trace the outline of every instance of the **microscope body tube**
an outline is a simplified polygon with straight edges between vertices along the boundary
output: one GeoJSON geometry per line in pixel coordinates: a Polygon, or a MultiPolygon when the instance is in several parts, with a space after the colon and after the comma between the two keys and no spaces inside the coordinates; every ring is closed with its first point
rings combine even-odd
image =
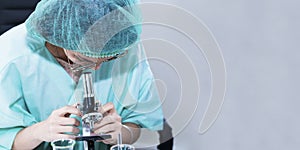
{"type": "Polygon", "coordinates": [[[93,87],[93,84],[91,72],[85,72],[83,77],[84,87],[84,92],[83,109],[83,114],[86,114],[96,112],[95,107],[96,107],[95,104],[95,99],[93,87]]]}
{"type": "Polygon", "coordinates": [[[87,114],[90,113],[95,112],[95,98],[93,97],[84,97],[83,104],[83,114],[87,114]]]}

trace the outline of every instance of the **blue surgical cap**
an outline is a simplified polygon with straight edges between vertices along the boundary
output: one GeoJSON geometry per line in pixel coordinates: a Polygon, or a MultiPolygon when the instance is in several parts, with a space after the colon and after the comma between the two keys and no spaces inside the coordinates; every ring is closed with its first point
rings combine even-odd
{"type": "Polygon", "coordinates": [[[90,57],[100,58],[101,57],[109,57],[122,52],[139,40],[141,29],[141,20],[140,11],[135,0],[42,0],[37,6],[35,10],[26,21],[26,27],[29,33],[30,34],[46,41],[54,45],[70,50],[78,52],[90,57]]]}

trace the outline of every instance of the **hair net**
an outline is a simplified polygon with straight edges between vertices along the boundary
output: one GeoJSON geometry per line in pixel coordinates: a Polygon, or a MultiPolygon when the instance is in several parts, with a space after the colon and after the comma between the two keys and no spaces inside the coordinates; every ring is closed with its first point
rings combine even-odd
{"type": "Polygon", "coordinates": [[[29,33],[53,44],[60,47],[78,52],[90,57],[109,57],[122,52],[139,39],[141,28],[140,22],[141,22],[140,12],[136,5],[136,0],[43,0],[37,5],[36,9],[26,21],[26,26],[29,33]]]}

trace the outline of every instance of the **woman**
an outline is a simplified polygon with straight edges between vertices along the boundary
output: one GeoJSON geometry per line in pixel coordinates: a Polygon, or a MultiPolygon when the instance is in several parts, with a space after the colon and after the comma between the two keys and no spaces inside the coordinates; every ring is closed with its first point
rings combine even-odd
{"type": "MultiPolygon", "coordinates": [[[[131,144],[139,138],[139,128],[147,128],[153,130],[159,130],[162,126],[162,113],[156,89],[153,83],[153,76],[151,72],[143,50],[138,42],[141,30],[139,13],[135,0],[42,0],[26,22],[12,29],[1,36],[0,41],[1,48],[0,55],[0,114],[1,118],[0,125],[0,148],[9,149],[50,149],[49,142],[58,139],[74,139],[81,131],[80,118],[82,114],[76,107],[76,102],[80,101],[82,88],[80,76],[85,69],[94,70],[94,87],[97,98],[103,105],[104,118],[96,124],[93,132],[111,134],[112,138],[97,143],[96,147],[100,149],[108,149],[110,145],[117,143],[117,135],[121,132],[123,136],[123,142],[131,144]]],[[[82,148],[82,142],[76,142],[77,149],[82,148]]]]}

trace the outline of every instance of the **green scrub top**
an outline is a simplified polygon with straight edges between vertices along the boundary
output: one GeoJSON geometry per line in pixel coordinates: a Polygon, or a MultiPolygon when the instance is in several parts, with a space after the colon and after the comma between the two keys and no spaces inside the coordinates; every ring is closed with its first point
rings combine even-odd
{"type": "MultiPolygon", "coordinates": [[[[16,134],[22,129],[47,119],[53,110],[76,103],[82,96],[82,88],[80,80],[77,85],[70,76],[56,60],[45,47],[45,42],[40,39],[35,39],[28,35],[24,23],[0,36],[0,119],[0,149],[11,149],[16,134]]],[[[102,104],[109,102],[113,103],[118,113],[122,118],[123,123],[128,122],[135,123],[143,128],[147,128],[151,130],[158,130],[162,129],[163,119],[161,104],[154,81],[153,75],[151,71],[143,49],[139,44],[129,49],[127,55],[119,59],[103,63],[100,69],[93,72],[94,78],[94,84],[96,99],[100,100],[102,104]]],[[[42,143],[38,148],[42,149],[51,148],[48,143],[42,143]]]]}

